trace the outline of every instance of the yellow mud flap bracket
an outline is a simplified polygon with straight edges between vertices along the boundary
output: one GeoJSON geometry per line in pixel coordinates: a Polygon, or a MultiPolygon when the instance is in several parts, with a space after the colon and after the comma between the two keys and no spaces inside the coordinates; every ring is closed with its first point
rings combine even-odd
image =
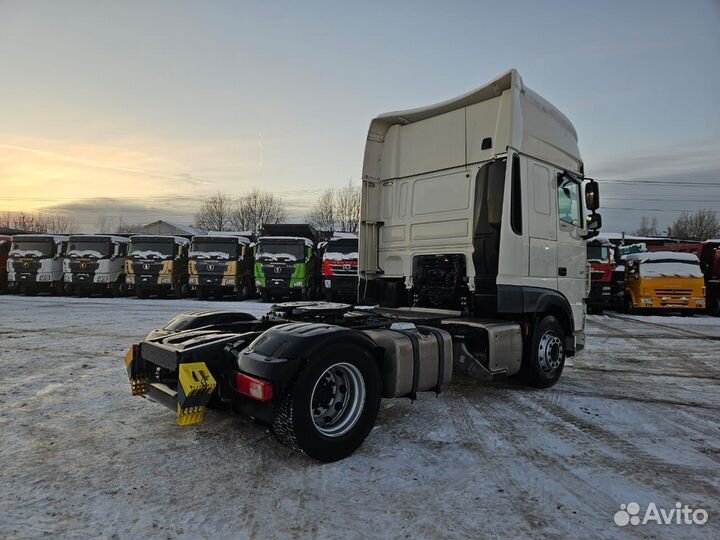
{"type": "Polygon", "coordinates": [[[145,369],[139,353],[139,346],[135,343],[127,353],[125,357],[125,366],[127,370],[129,380],[131,387],[131,392],[133,396],[139,396],[148,394],[149,380],[148,374],[145,369]]]}
{"type": "Polygon", "coordinates": [[[182,363],[178,365],[177,423],[180,427],[198,424],[203,420],[209,400],[216,387],[216,382],[209,370],[204,362],[197,362],[193,363],[182,363]]]}

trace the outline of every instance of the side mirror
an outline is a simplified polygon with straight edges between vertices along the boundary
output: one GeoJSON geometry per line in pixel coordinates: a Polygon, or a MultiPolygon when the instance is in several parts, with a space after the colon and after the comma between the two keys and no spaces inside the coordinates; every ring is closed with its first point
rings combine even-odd
{"type": "MultiPolygon", "coordinates": [[[[594,180],[590,180],[585,187],[585,200],[587,209],[592,212],[596,211],[600,207],[599,188],[599,184],[594,180]]],[[[599,225],[597,228],[600,229],[599,225]]],[[[588,226],[589,229],[589,223],[588,226]]]]}

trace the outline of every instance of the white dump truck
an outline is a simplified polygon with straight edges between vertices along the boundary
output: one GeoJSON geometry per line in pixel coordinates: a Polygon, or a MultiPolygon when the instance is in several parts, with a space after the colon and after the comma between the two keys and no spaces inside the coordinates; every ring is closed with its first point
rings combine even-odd
{"type": "Polygon", "coordinates": [[[584,345],[585,298],[588,285],[585,242],[600,226],[598,185],[585,177],[573,125],[555,107],[525,87],[518,73],[513,70],[475,91],[434,106],[382,115],[371,122],[365,150],[359,252],[359,305],[305,302],[278,304],[261,321],[245,313],[206,310],[181,315],[131,348],[125,362],[134,395],[146,395],[174,409],[180,426],[201,422],[207,405],[225,404],[269,426],[281,442],[321,461],[334,461],[350,455],[371,432],[382,398],[415,397],[418,392],[439,391],[450,382],[453,364],[475,378],[487,380],[516,375],[528,386],[547,388],[559,379],[567,357],[578,353],[584,345]]]}
{"type": "Polygon", "coordinates": [[[11,249],[8,254],[7,266],[8,276],[8,284],[10,291],[31,295],[40,292],[63,293],[63,260],[68,242],[68,236],[48,234],[19,234],[12,237],[11,249]]]}
{"type": "Polygon", "coordinates": [[[78,295],[89,295],[97,293],[124,296],[127,292],[126,275],[125,270],[128,247],[130,242],[128,238],[109,234],[90,234],[86,235],[70,235],[68,249],[65,261],[65,280],[66,292],[78,295]]]}

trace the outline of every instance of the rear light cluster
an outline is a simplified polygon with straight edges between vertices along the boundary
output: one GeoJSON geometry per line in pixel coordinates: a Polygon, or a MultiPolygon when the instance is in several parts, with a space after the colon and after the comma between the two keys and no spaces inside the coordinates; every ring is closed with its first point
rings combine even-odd
{"type": "Polygon", "coordinates": [[[265,402],[273,399],[273,387],[271,382],[240,373],[236,373],[235,381],[236,383],[236,390],[240,393],[258,401],[265,402]]]}

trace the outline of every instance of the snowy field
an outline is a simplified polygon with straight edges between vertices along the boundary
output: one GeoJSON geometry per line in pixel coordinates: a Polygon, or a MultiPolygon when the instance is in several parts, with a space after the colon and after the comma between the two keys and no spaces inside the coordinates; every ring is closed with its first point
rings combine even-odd
{"type": "MultiPolygon", "coordinates": [[[[568,366],[558,386],[539,392],[504,383],[485,385],[459,379],[440,397],[425,393],[415,404],[405,400],[384,401],[376,428],[355,456],[326,466],[294,454],[278,443],[266,429],[224,412],[211,411],[200,427],[178,428],[172,412],[142,398],[131,398],[122,358],[129,345],[180,312],[205,306],[239,308],[239,303],[122,299],[82,299],[0,296],[0,536],[4,538],[319,538],[365,539],[388,538],[720,538],[720,318],[590,316],[587,351],[568,366]],[[678,502],[708,511],[706,525],[614,525],[613,515],[630,501],[670,509],[678,502]]],[[[241,307],[258,316],[267,310],[264,304],[245,302],[241,307]]]]}

